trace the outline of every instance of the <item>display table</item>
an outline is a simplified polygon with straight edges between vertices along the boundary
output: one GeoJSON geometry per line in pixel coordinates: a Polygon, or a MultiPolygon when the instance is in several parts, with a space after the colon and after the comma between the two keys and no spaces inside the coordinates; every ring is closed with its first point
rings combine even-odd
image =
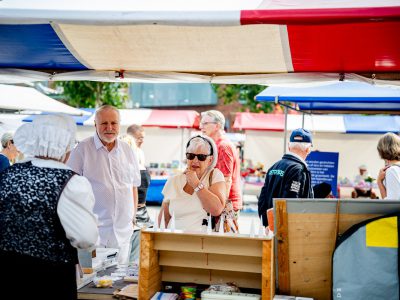
{"type": "Polygon", "coordinates": [[[142,231],[140,244],[139,299],[144,300],[150,299],[156,292],[161,290],[162,282],[190,283],[207,285],[234,282],[241,288],[259,289],[263,300],[273,299],[274,293],[273,240],[265,238],[251,237],[247,235],[221,235],[217,233],[208,234],[196,233],[176,233],[155,231],[148,229],[142,231]]]}
{"type": "MultiPolygon", "coordinates": [[[[122,279],[114,282],[112,287],[108,288],[98,288],[91,282],[78,290],[78,299],[89,299],[110,300],[115,300],[116,298],[112,296],[116,290],[120,290],[131,283],[130,282],[126,282],[122,279]]],[[[106,275],[110,275],[112,273],[116,270],[116,266],[113,266],[97,273],[98,277],[106,275]]]]}

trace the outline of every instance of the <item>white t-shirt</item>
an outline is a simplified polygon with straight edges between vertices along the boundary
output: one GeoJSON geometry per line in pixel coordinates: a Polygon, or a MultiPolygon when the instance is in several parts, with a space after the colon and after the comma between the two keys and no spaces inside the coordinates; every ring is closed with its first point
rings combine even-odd
{"type": "MultiPolygon", "coordinates": [[[[195,192],[191,195],[185,192],[183,189],[186,183],[186,177],[184,174],[181,174],[170,177],[167,181],[163,189],[164,201],[169,199],[169,211],[170,215],[174,214],[175,218],[175,229],[189,231],[201,231],[203,219],[207,219],[207,212],[203,209],[201,201],[195,192]]],[[[218,169],[214,169],[212,179],[212,184],[225,181],[222,172],[218,169]]],[[[204,187],[209,187],[209,173],[203,180],[204,187]]]]}
{"type": "Polygon", "coordinates": [[[390,167],[386,170],[386,174],[384,184],[386,188],[386,191],[387,195],[385,199],[394,200],[400,200],[400,166],[395,165],[390,167]]]}

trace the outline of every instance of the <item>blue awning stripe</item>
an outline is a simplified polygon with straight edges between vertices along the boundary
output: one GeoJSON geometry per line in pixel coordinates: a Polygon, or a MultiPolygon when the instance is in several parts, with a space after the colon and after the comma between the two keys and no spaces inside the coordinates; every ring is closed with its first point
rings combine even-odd
{"type": "Polygon", "coordinates": [[[31,24],[29,25],[0,25],[0,44],[2,48],[0,52],[0,68],[6,68],[45,69],[87,70],[87,68],[78,61],[65,46],[49,24],[31,24]]]}
{"type": "Polygon", "coordinates": [[[344,115],[344,122],[346,130],[346,133],[375,133],[373,134],[391,132],[397,133],[400,132],[400,116],[372,116],[350,115],[344,115]]]}

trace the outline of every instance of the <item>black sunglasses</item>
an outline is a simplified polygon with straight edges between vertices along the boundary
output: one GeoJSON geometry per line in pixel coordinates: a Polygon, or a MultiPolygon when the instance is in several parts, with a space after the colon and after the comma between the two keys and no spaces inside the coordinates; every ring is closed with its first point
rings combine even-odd
{"type": "Polygon", "coordinates": [[[194,160],[194,159],[197,155],[198,160],[201,161],[205,161],[209,155],[205,154],[198,154],[190,153],[186,153],[186,158],[189,160],[194,160]]]}

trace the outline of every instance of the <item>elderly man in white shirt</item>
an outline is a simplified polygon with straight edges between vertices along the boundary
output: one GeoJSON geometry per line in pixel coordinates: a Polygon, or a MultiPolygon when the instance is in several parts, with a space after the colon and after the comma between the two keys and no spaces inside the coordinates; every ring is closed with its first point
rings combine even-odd
{"type": "Polygon", "coordinates": [[[97,110],[95,116],[95,122],[96,134],[80,142],[72,152],[67,164],[76,172],[86,177],[92,186],[95,197],[94,211],[98,217],[100,239],[99,244],[104,247],[119,248],[118,263],[125,265],[129,263],[130,240],[133,232],[133,223],[138,201],[137,188],[141,182],[138,160],[128,144],[117,139],[120,128],[120,117],[118,109],[112,106],[104,105],[97,110]]]}

